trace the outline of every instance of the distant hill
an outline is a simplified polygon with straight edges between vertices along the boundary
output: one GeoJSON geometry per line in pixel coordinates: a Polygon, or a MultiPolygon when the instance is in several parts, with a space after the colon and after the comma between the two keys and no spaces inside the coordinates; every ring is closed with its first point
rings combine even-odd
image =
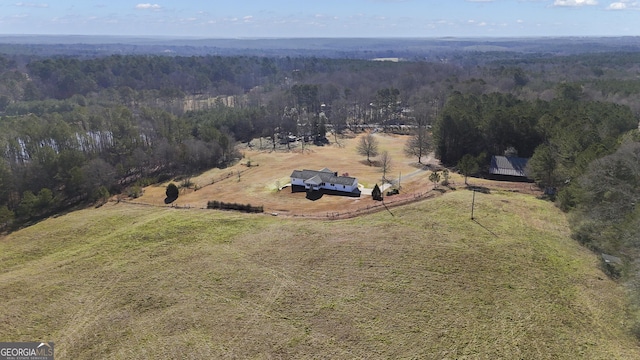
{"type": "Polygon", "coordinates": [[[23,53],[43,55],[78,55],[93,56],[118,54],[217,55],[290,56],[313,56],[335,58],[357,58],[362,59],[381,58],[436,59],[440,56],[454,52],[473,51],[490,52],[558,54],[562,55],[599,52],[624,51],[640,51],[640,42],[638,37],[606,37],[510,38],[253,38],[223,39],[207,38],[90,36],[0,35],[0,53],[23,53]]]}
{"type": "Polygon", "coordinates": [[[459,190],[428,201],[393,209],[394,216],[384,212],[341,221],[288,220],[266,215],[248,215],[207,210],[183,210],[109,203],[100,208],[78,211],[44,221],[0,239],[0,339],[10,341],[54,340],[58,357],[72,359],[119,358],[460,358],[551,359],[640,358],[640,348],[626,327],[624,289],[601,273],[597,256],[570,239],[565,216],[552,204],[527,195],[506,192],[476,193],[475,221],[469,220],[470,192],[459,190]]]}

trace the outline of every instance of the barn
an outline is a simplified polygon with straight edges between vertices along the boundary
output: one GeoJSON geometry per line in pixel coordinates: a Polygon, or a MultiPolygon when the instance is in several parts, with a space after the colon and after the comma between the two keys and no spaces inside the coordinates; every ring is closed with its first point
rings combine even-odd
{"type": "Polygon", "coordinates": [[[520,181],[530,181],[526,173],[526,167],[529,159],[527,158],[500,156],[492,156],[489,170],[489,174],[494,178],[499,180],[520,181]]]}

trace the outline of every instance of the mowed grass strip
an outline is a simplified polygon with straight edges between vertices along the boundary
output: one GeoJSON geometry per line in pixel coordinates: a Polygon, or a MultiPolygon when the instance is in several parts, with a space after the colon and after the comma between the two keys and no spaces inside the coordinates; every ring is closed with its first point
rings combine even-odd
{"type": "Polygon", "coordinates": [[[597,257],[568,238],[566,219],[553,205],[522,194],[504,192],[476,193],[475,222],[470,219],[472,193],[461,189],[438,198],[348,220],[334,221],[283,220],[277,217],[202,210],[183,210],[118,204],[76,212],[48,220],[0,239],[0,341],[55,341],[57,356],[71,359],[198,358],[528,358],[545,359],[606,358],[640,358],[640,349],[626,327],[624,290],[601,274],[597,257]]]}

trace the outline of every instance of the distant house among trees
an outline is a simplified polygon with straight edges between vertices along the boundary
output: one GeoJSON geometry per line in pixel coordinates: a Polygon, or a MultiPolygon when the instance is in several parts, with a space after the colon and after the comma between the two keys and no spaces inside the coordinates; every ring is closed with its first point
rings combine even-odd
{"type": "Polygon", "coordinates": [[[489,172],[493,177],[506,180],[529,181],[528,177],[525,170],[529,159],[527,158],[500,156],[492,156],[489,172]]]}
{"type": "Polygon", "coordinates": [[[292,192],[303,188],[307,191],[319,191],[323,190],[336,191],[342,193],[354,194],[359,195],[358,182],[357,178],[346,176],[338,176],[338,173],[325,168],[319,171],[313,170],[294,170],[291,175],[292,192]]]}

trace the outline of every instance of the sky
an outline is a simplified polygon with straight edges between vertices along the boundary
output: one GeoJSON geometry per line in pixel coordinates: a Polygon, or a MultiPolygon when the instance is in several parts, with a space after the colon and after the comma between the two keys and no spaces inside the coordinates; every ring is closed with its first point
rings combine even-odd
{"type": "Polygon", "coordinates": [[[524,37],[549,36],[640,36],[640,0],[230,0],[151,0],[42,0],[12,1],[0,0],[0,34],[153,36],[212,38],[385,37],[429,38],[434,37],[524,37]]]}

